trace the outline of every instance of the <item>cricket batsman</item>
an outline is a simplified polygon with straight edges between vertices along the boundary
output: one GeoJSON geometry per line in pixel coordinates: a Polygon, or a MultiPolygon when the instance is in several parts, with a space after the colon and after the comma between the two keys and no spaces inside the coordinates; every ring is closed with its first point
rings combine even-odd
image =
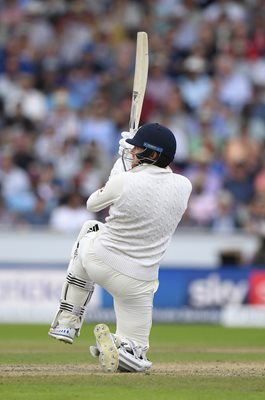
{"type": "Polygon", "coordinates": [[[102,369],[107,372],[125,371],[130,372],[144,372],[150,369],[152,364],[147,357],[152,319],[153,298],[158,286],[158,276],[160,263],[172,236],[186,209],[192,188],[189,180],[184,176],[173,173],[169,165],[173,161],[176,150],[175,136],[168,128],[157,123],[148,123],[140,127],[133,136],[128,132],[123,132],[119,152],[123,156],[116,161],[106,185],[92,194],[87,201],[88,211],[96,212],[109,207],[109,212],[105,222],[89,221],[84,224],[73,248],[65,282],[63,286],[59,307],[51,326],[49,335],[64,342],[72,344],[75,336],[79,336],[84,319],[86,307],[92,296],[95,283],[108,291],[113,297],[116,320],[116,332],[111,334],[106,324],[97,324],[94,330],[96,344],[90,347],[90,352],[94,357],[98,357],[102,369]]]}

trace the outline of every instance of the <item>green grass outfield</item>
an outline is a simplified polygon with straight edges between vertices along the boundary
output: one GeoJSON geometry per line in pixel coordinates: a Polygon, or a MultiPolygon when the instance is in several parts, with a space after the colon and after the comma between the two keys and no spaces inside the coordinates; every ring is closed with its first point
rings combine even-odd
{"type": "Polygon", "coordinates": [[[248,400],[265,399],[265,329],[236,329],[202,325],[156,325],[152,328],[150,357],[154,365],[150,374],[130,374],[122,373],[110,374],[102,373],[97,363],[88,353],[88,345],[93,344],[92,325],[84,325],[81,336],[72,346],[63,344],[47,336],[48,325],[0,325],[0,400],[59,400],[100,399],[127,400],[144,399],[211,400],[248,400]]]}

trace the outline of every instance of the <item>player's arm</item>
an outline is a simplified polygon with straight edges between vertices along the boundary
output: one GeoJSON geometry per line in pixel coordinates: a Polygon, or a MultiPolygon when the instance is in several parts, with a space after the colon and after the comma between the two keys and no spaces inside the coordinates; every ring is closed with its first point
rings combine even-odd
{"type": "MultiPolygon", "coordinates": [[[[88,199],[86,204],[89,211],[93,212],[97,212],[103,209],[108,207],[116,201],[119,197],[122,191],[123,186],[125,181],[124,174],[124,165],[121,157],[119,157],[116,161],[110,173],[109,179],[104,187],[98,190],[91,195],[88,199]]],[[[125,139],[131,135],[129,132],[121,132],[122,139],[120,140],[119,155],[121,156],[124,149],[128,149],[128,146],[133,147],[125,142],[125,139]]]]}
{"type": "Polygon", "coordinates": [[[88,210],[92,212],[97,212],[108,207],[116,201],[117,201],[121,194],[125,183],[125,172],[118,174],[111,177],[109,179],[105,186],[92,194],[88,199],[86,205],[88,210]]]}

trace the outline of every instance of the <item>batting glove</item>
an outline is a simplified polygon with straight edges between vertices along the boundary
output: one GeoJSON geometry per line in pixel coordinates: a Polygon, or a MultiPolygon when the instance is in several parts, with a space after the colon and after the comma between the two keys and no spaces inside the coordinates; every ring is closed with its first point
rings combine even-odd
{"type": "Polygon", "coordinates": [[[119,155],[122,156],[124,152],[124,150],[132,149],[134,147],[128,143],[127,143],[125,138],[121,138],[123,139],[120,139],[119,144],[119,155]]]}
{"type": "Polygon", "coordinates": [[[122,138],[126,140],[126,139],[131,138],[133,137],[133,133],[126,131],[125,131],[121,132],[121,134],[122,138]]]}

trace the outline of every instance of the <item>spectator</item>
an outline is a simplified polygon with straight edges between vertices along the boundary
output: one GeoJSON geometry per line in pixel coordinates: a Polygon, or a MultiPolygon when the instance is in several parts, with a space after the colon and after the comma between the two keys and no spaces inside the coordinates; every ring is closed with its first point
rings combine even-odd
{"type": "Polygon", "coordinates": [[[189,203],[189,216],[194,226],[205,228],[209,227],[212,223],[216,215],[217,211],[217,194],[212,193],[205,190],[205,176],[199,173],[193,183],[193,189],[191,197],[189,203]]]}
{"type": "Polygon", "coordinates": [[[220,100],[225,104],[232,108],[235,112],[239,112],[251,99],[252,95],[252,88],[249,76],[245,74],[236,68],[235,60],[232,56],[228,56],[224,54],[220,54],[217,58],[216,63],[215,73],[215,77],[217,85],[217,95],[220,100]]]}
{"type": "Polygon", "coordinates": [[[256,202],[263,192],[263,167],[265,131],[265,77],[264,1],[165,1],[157,0],[144,2],[124,0],[73,2],[64,0],[44,2],[43,1],[2,1],[1,8],[0,85],[0,149],[10,149],[12,160],[8,171],[6,158],[1,154],[0,175],[2,195],[2,218],[5,210],[11,225],[19,224],[21,216],[33,212],[39,197],[49,212],[56,211],[62,197],[76,189],[86,197],[93,188],[106,178],[106,174],[116,155],[119,133],[128,128],[133,80],[136,32],[143,30],[149,32],[150,63],[148,84],[140,124],[155,120],[170,127],[177,138],[178,150],[173,168],[189,175],[196,187],[192,210],[196,215],[191,223],[187,214],[182,224],[220,229],[232,229],[238,218],[243,229],[248,229],[248,218],[253,219],[256,202]],[[207,218],[202,222],[195,212],[206,209],[207,218]],[[223,191],[230,193],[231,202],[223,198],[223,191]],[[212,197],[214,212],[208,208],[212,197]],[[224,203],[217,201],[219,194],[224,203]],[[7,193],[17,193],[10,197],[7,193]]]}
{"type": "Polygon", "coordinates": [[[168,100],[172,92],[173,87],[171,79],[167,76],[166,72],[167,68],[167,63],[165,58],[161,55],[162,56],[154,56],[154,60],[151,63],[149,70],[148,81],[147,83],[146,94],[157,107],[164,105],[168,100]]]}
{"type": "Polygon", "coordinates": [[[104,180],[104,176],[101,171],[97,164],[97,159],[91,155],[86,157],[83,161],[82,167],[78,176],[77,175],[78,186],[83,196],[87,198],[95,191],[103,185],[104,180]]]}
{"type": "Polygon", "coordinates": [[[56,174],[55,167],[52,163],[45,163],[40,166],[38,173],[35,186],[37,194],[45,201],[49,209],[56,207],[58,203],[61,196],[65,193],[63,183],[63,181],[59,179],[56,174]]]}
{"type": "Polygon", "coordinates": [[[217,201],[217,207],[216,214],[213,218],[211,222],[211,227],[213,232],[217,232],[228,233],[233,232],[240,228],[241,226],[239,219],[236,212],[232,195],[229,192],[223,191],[219,193],[217,201]]]}
{"type": "MultiPolygon", "coordinates": [[[[255,194],[258,196],[265,196],[265,165],[262,165],[255,178],[254,184],[255,194]]],[[[265,162],[262,163],[265,164],[265,162]]]]}
{"type": "Polygon", "coordinates": [[[69,90],[69,95],[73,104],[75,108],[79,109],[89,105],[96,97],[99,92],[100,88],[100,80],[98,76],[93,69],[92,65],[82,64],[81,63],[71,68],[68,78],[67,86],[69,90]]]}
{"type": "Polygon", "coordinates": [[[33,209],[35,205],[35,197],[30,179],[26,171],[16,165],[15,163],[13,154],[7,150],[1,154],[0,187],[1,185],[3,199],[7,208],[17,213],[21,213],[22,214],[29,211],[33,209]]]}
{"type": "Polygon", "coordinates": [[[95,219],[95,216],[88,212],[85,205],[85,200],[78,192],[73,192],[61,199],[61,204],[51,212],[50,225],[51,229],[59,232],[70,233],[78,232],[86,220],[91,219],[95,219]]]}
{"type": "Polygon", "coordinates": [[[205,16],[207,20],[210,20],[216,22],[224,15],[231,21],[237,21],[244,20],[246,16],[246,12],[245,5],[241,4],[237,1],[233,1],[221,0],[222,1],[215,2],[207,7],[205,11],[205,16]]]}
{"type": "Polygon", "coordinates": [[[30,119],[35,122],[39,122],[45,119],[47,115],[47,107],[45,97],[43,93],[37,89],[34,82],[35,78],[32,74],[28,73],[24,73],[20,75],[19,80],[20,86],[22,91],[20,101],[22,112],[25,117],[30,119]]]}
{"type": "Polygon", "coordinates": [[[21,219],[21,223],[30,225],[31,227],[38,228],[47,226],[49,224],[50,216],[50,212],[47,208],[47,206],[44,200],[39,197],[37,197],[36,201],[35,206],[32,210],[26,213],[25,212],[24,218],[21,219]]]}
{"type": "Polygon", "coordinates": [[[62,145],[59,150],[58,156],[55,163],[55,173],[58,178],[62,183],[64,187],[71,187],[72,183],[78,174],[81,168],[82,163],[81,160],[81,150],[79,146],[78,147],[78,142],[74,139],[67,139],[62,145]]]}
{"type": "Polygon", "coordinates": [[[237,204],[238,205],[246,205],[250,203],[254,196],[254,183],[253,174],[249,172],[247,166],[246,161],[238,159],[240,160],[234,162],[230,167],[225,178],[224,179],[224,183],[223,187],[232,194],[233,197],[237,204]]]}
{"type": "Polygon", "coordinates": [[[171,92],[165,101],[163,107],[159,109],[156,115],[156,120],[169,127],[174,134],[178,145],[178,151],[175,157],[174,164],[177,169],[182,170],[187,166],[189,162],[190,152],[190,132],[194,126],[192,117],[189,115],[187,106],[186,105],[179,89],[175,84],[173,88],[171,84],[171,92]]]}
{"type": "Polygon", "coordinates": [[[250,174],[255,174],[260,167],[261,160],[262,154],[262,147],[260,142],[251,136],[249,127],[247,121],[243,121],[240,125],[239,130],[235,136],[228,139],[224,146],[224,154],[223,156],[227,164],[228,168],[239,161],[245,163],[246,167],[250,174]]]}
{"type": "Polygon", "coordinates": [[[179,84],[183,97],[185,101],[192,110],[196,110],[203,105],[203,104],[211,94],[212,90],[212,84],[210,79],[207,75],[205,69],[205,61],[203,58],[192,56],[185,60],[184,65],[184,74],[179,83],[179,84]]]}
{"type": "Polygon", "coordinates": [[[78,138],[79,132],[79,126],[78,117],[72,106],[70,93],[67,87],[63,86],[57,88],[47,100],[50,105],[51,109],[50,113],[45,121],[47,125],[55,130],[56,140],[59,143],[64,143],[65,139],[72,138],[78,138]]]}
{"type": "Polygon", "coordinates": [[[14,157],[15,164],[25,170],[31,178],[31,173],[33,169],[36,162],[36,158],[34,154],[33,149],[34,140],[33,133],[29,132],[26,134],[23,130],[20,134],[19,130],[16,135],[14,135],[13,143],[14,157]]]}
{"type": "Polygon", "coordinates": [[[219,190],[221,190],[223,183],[222,181],[223,177],[221,173],[217,172],[214,168],[213,163],[214,159],[210,151],[204,147],[199,148],[193,156],[192,163],[190,163],[185,172],[186,176],[190,179],[193,184],[197,180],[198,176],[200,181],[203,176],[203,191],[212,194],[217,194],[219,190]]]}
{"type": "Polygon", "coordinates": [[[53,121],[48,121],[44,126],[41,134],[36,139],[34,143],[34,152],[39,161],[40,164],[45,163],[53,163],[58,157],[61,150],[62,143],[63,143],[59,133],[57,133],[56,128],[53,123],[53,121]]]}
{"type": "Polygon", "coordinates": [[[17,107],[21,100],[22,92],[19,82],[19,78],[20,68],[19,61],[17,55],[6,56],[4,60],[4,70],[0,76],[0,95],[4,105],[4,111],[7,117],[12,117],[16,113],[17,107]]]}
{"type": "Polygon", "coordinates": [[[91,143],[95,142],[100,147],[105,150],[107,154],[114,155],[118,147],[118,137],[115,126],[111,118],[110,111],[108,108],[108,99],[104,96],[99,96],[93,103],[89,110],[88,109],[83,113],[81,121],[80,130],[80,143],[82,144],[91,143]]]}
{"type": "Polygon", "coordinates": [[[208,153],[208,157],[209,157],[213,160],[218,160],[222,147],[222,143],[218,134],[215,129],[212,112],[206,108],[200,112],[198,116],[197,123],[195,128],[190,136],[190,158],[197,158],[199,153],[208,153]]]}
{"type": "Polygon", "coordinates": [[[255,196],[246,209],[244,215],[244,227],[246,231],[256,235],[263,235],[265,231],[265,195],[264,193],[262,194],[256,194],[255,196]]]}

